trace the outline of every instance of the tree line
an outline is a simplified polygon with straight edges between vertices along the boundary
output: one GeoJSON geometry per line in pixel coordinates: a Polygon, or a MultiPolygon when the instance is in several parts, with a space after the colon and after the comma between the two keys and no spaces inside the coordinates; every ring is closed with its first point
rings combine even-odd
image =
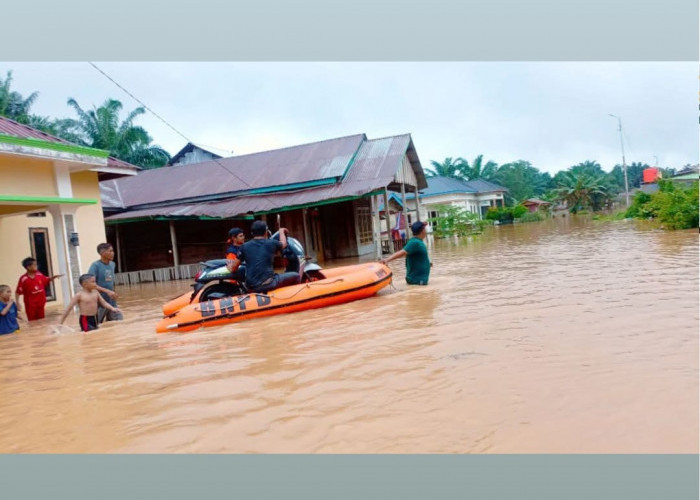
{"type": "MultiPolygon", "coordinates": [[[[507,188],[506,203],[512,207],[529,198],[537,198],[551,202],[565,202],[572,212],[576,212],[583,209],[600,210],[611,204],[619,194],[625,191],[623,165],[615,165],[611,172],[605,172],[598,162],[587,160],[560,171],[553,176],[546,172],[541,172],[528,161],[520,160],[499,165],[492,161],[485,161],[483,155],[479,155],[470,162],[462,157],[454,158],[450,157],[441,162],[431,160],[431,166],[425,169],[428,176],[443,176],[467,181],[480,179],[492,182],[507,188]]],[[[628,184],[630,190],[639,187],[642,182],[643,170],[649,167],[647,163],[635,162],[627,166],[628,184]]],[[[664,177],[675,174],[675,169],[660,169],[664,177]]]]}
{"type": "Polygon", "coordinates": [[[12,89],[12,72],[8,71],[4,81],[0,76],[0,115],[76,144],[108,151],[111,156],[143,168],[155,168],[163,166],[170,161],[171,155],[164,149],[152,143],[152,138],[144,128],[135,124],[135,120],[146,112],[143,107],[138,107],[128,113],[124,119],[120,120],[123,104],[117,99],[108,99],[100,106],[95,106],[91,109],[83,109],[74,98],[67,98],[67,105],[75,113],[73,118],[52,118],[35,114],[30,111],[40,94],[36,91],[26,96],[12,89]]]}
{"type": "MultiPolygon", "coordinates": [[[[117,99],[108,99],[101,105],[86,110],[73,98],[67,98],[67,105],[73,112],[74,116],[70,118],[51,118],[30,112],[40,93],[34,91],[26,97],[11,88],[13,72],[9,71],[4,79],[0,78],[0,115],[77,144],[109,151],[110,155],[143,168],[156,168],[166,165],[172,156],[164,149],[152,142],[152,138],[144,128],[135,124],[136,119],[145,113],[144,107],[138,107],[128,113],[125,119],[119,120],[124,105],[117,99]]],[[[528,161],[520,160],[499,165],[492,161],[485,161],[482,154],[470,162],[462,157],[448,158],[441,162],[431,160],[431,166],[425,169],[428,176],[442,176],[465,180],[481,179],[493,182],[507,188],[506,203],[512,206],[528,198],[539,198],[548,201],[566,201],[569,208],[574,212],[581,209],[599,210],[609,204],[620,192],[624,192],[624,176],[622,166],[618,164],[607,174],[597,162],[588,160],[558,172],[553,176],[546,172],[541,172],[528,161]]],[[[629,188],[639,187],[642,180],[642,171],[649,165],[635,162],[627,166],[629,188]]],[[[662,169],[665,177],[676,172],[672,169],[662,169]]]]}

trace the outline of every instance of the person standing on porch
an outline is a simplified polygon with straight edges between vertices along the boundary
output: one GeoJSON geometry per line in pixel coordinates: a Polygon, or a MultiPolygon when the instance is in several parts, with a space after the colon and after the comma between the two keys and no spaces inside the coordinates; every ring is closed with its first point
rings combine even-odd
{"type": "Polygon", "coordinates": [[[107,309],[100,304],[98,308],[98,324],[105,321],[123,320],[123,316],[120,310],[112,310],[117,307],[117,294],[114,289],[114,276],[115,272],[114,255],[114,250],[111,244],[107,243],[100,243],[97,247],[97,251],[100,256],[100,259],[92,263],[87,273],[96,277],[96,288],[100,293],[103,298],[112,308],[107,309]]]}
{"type": "Polygon", "coordinates": [[[416,221],[411,225],[411,229],[413,236],[406,244],[403,249],[399,250],[390,256],[384,259],[380,259],[381,263],[386,265],[389,262],[401,257],[406,257],[406,283],[413,285],[427,285],[432,265],[428,256],[427,248],[424,242],[427,235],[426,222],[416,221]]]}

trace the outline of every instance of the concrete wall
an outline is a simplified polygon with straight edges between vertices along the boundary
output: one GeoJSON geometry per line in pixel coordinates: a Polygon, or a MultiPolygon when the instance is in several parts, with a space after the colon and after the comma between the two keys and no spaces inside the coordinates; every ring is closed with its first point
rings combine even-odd
{"type": "MultiPolygon", "coordinates": [[[[25,271],[21,264],[23,259],[32,255],[29,228],[48,228],[52,272],[57,275],[59,269],[56,251],[56,242],[53,230],[53,220],[50,213],[46,213],[46,217],[30,217],[23,215],[0,217],[0,240],[4,242],[0,264],[0,284],[6,284],[12,287],[14,293],[19,278],[25,271]]],[[[53,306],[61,307],[61,290],[60,280],[54,282],[56,301],[47,302],[47,310],[53,306]]]]}
{"type": "MultiPolygon", "coordinates": [[[[45,206],[37,208],[37,212],[45,213],[44,217],[30,217],[26,214],[0,216],[0,240],[4,243],[0,260],[0,284],[7,284],[15,289],[19,276],[25,272],[20,263],[25,258],[32,255],[29,229],[34,228],[47,228],[49,237],[49,247],[52,274],[60,273],[54,222],[52,215],[45,206]]],[[[58,195],[52,166],[50,162],[28,158],[14,158],[0,157],[1,194],[36,196],[49,196],[54,197],[58,195]]],[[[73,266],[78,273],[86,272],[90,264],[99,257],[96,252],[96,245],[106,240],[101,204],[77,207],[73,223],[80,239],[80,245],[75,253],[78,262],[73,266]]],[[[84,171],[70,174],[73,197],[80,198],[100,199],[97,172],[84,171]]],[[[60,280],[55,280],[54,285],[56,300],[48,302],[47,309],[62,308],[62,289],[60,280]]],[[[9,211],[12,206],[5,206],[9,211]]]]}
{"type": "Polygon", "coordinates": [[[49,196],[54,197],[58,195],[52,165],[50,161],[34,159],[26,157],[14,157],[0,156],[0,193],[6,195],[29,196],[49,196]]]}
{"type": "Polygon", "coordinates": [[[78,248],[78,253],[81,273],[85,273],[92,262],[100,258],[95,248],[99,243],[106,242],[105,228],[100,197],[97,173],[89,171],[71,173],[71,182],[74,198],[98,199],[98,204],[81,206],[76,210],[75,225],[79,236],[80,244],[78,248]]]}

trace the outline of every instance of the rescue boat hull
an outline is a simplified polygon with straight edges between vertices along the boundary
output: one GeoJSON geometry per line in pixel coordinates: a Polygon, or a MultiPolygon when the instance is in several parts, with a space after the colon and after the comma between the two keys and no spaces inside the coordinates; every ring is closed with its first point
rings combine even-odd
{"type": "MultiPolygon", "coordinates": [[[[193,331],[201,327],[216,326],[255,318],[330,306],[371,297],[383,288],[391,283],[392,275],[390,268],[377,262],[321,270],[324,279],[277,289],[264,294],[253,293],[202,302],[196,300],[183,306],[160,320],[156,326],[156,333],[193,331]]],[[[188,301],[191,294],[184,294],[178,304],[185,304],[185,295],[188,301]]]]}

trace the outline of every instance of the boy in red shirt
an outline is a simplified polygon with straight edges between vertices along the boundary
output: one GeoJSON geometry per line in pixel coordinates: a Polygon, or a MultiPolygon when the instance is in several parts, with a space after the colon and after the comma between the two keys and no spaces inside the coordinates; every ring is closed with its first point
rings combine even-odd
{"type": "Polygon", "coordinates": [[[28,271],[19,278],[16,292],[17,296],[23,295],[27,319],[29,321],[45,318],[44,308],[46,303],[46,295],[45,288],[49,283],[63,275],[55,275],[49,278],[38,271],[36,259],[29,257],[22,261],[22,266],[28,271]]]}

